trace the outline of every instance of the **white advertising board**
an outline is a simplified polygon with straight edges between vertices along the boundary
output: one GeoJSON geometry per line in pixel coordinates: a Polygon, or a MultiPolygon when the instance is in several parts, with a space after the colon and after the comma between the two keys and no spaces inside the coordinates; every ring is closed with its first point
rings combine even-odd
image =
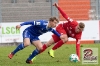
{"type": "MultiPolygon", "coordinates": [[[[16,30],[15,26],[18,24],[22,23],[23,22],[18,22],[14,23],[12,22],[10,23],[4,23],[0,24],[2,25],[2,28],[0,30],[0,43],[5,43],[18,42],[22,42],[23,41],[22,34],[23,30],[29,26],[30,25],[24,26],[22,26],[20,30],[16,30]]],[[[85,28],[83,32],[82,39],[83,40],[99,40],[99,36],[100,32],[99,33],[99,28],[100,24],[99,26],[99,20],[94,20],[96,21],[80,21],[85,23],[85,28]]],[[[49,40],[51,37],[52,33],[50,32],[48,32],[44,34],[39,37],[41,41],[41,42],[45,42],[49,40]]],[[[75,40],[73,38],[69,38],[69,40],[75,40]]]]}
{"type": "Polygon", "coordinates": [[[84,21],[86,22],[82,21],[85,23],[85,28],[83,32],[82,39],[83,40],[99,40],[99,33],[100,35],[99,29],[100,27],[98,19],[97,21],[84,21]]]}

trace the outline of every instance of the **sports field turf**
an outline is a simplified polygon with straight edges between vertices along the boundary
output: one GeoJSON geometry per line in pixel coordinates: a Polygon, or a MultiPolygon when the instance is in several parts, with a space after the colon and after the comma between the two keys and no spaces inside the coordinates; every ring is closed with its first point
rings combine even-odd
{"type": "MultiPolygon", "coordinates": [[[[78,63],[70,62],[69,59],[69,55],[75,53],[75,45],[73,44],[74,45],[70,44],[72,45],[64,45],[60,48],[56,50],[55,54],[55,58],[51,58],[48,54],[48,50],[52,47],[50,47],[44,52],[36,57],[36,61],[35,59],[33,64],[26,64],[25,62],[27,58],[32,51],[33,50],[36,48],[34,46],[30,46],[19,52],[12,58],[14,59],[10,59],[7,57],[10,52],[17,47],[15,46],[1,46],[0,49],[0,66],[100,66],[100,58],[98,58],[99,60],[98,59],[98,64],[82,64],[82,62],[76,62],[78,63]]],[[[97,48],[98,48],[98,52],[99,52],[100,48],[100,44],[90,44],[92,45],[87,44],[83,44],[82,43],[81,48],[83,47],[87,48],[85,47],[89,47],[92,48],[90,47],[97,48]]],[[[97,54],[99,54],[98,57],[100,54],[100,53],[97,54]]]]}

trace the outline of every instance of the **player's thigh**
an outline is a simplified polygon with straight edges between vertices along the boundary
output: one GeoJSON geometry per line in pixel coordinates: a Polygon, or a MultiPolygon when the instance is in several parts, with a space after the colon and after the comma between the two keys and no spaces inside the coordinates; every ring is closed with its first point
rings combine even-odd
{"type": "Polygon", "coordinates": [[[40,40],[34,40],[36,41],[32,41],[32,43],[38,50],[42,50],[42,47],[43,45],[40,40]]]}
{"type": "Polygon", "coordinates": [[[30,35],[28,31],[26,29],[23,33],[23,40],[24,46],[26,46],[30,45],[30,35]]]}

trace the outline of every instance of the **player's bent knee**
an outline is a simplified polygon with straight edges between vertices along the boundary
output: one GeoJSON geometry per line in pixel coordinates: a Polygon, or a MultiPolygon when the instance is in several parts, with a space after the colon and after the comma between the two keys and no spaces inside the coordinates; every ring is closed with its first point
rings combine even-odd
{"type": "Polygon", "coordinates": [[[38,47],[37,49],[40,51],[44,50],[43,49],[43,47],[38,47]]]}
{"type": "Polygon", "coordinates": [[[64,44],[65,43],[69,40],[67,39],[64,39],[62,40],[64,44]]]}
{"type": "Polygon", "coordinates": [[[46,46],[48,47],[52,45],[54,43],[49,42],[51,43],[47,43],[46,46]]]}
{"type": "Polygon", "coordinates": [[[65,43],[69,40],[68,39],[67,35],[63,35],[61,40],[65,43]]]}
{"type": "Polygon", "coordinates": [[[24,43],[25,48],[26,47],[30,45],[30,43],[24,43]]]}
{"type": "Polygon", "coordinates": [[[29,44],[23,46],[25,46],[25,47],[29,46],[29,44]]]}
{"type": "Polygon", "coordinates": [[[55,41],[48,41],[46,44],[47,47],[51,46],[54,42],[55,41]]]}
{"type": "Polygon", "coordinates": [[[62,40],[63,40],[63,41],[65,44],[68,40],[67,36],[64,36],[62,40]]]}

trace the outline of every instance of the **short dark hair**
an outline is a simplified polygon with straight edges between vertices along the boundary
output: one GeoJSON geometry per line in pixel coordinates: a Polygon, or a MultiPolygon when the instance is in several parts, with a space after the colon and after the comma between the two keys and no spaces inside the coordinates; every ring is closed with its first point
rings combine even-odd
{"type": "Polygon", "coordinates": [[[85,24],[81,22],[79,23],[79,27],[84,29],[85,28],[85,24]]]}
{"type": "Polygon", "coordinates": [[[52,17],[48,19],[50,20],[48,21],[52,21],[56,20],[58,23],[59,21],[56,17],[52,17]]]}

